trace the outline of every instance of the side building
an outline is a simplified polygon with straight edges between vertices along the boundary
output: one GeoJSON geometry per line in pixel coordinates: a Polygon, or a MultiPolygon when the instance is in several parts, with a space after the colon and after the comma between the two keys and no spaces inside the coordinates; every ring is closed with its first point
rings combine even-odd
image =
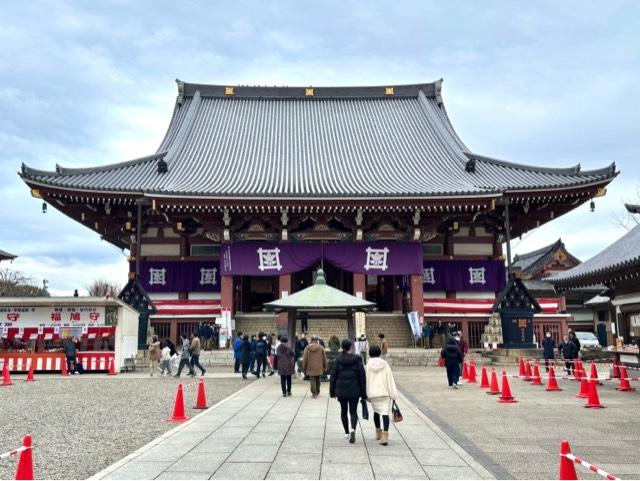
{"type": "MultiPolygon", "coordinates": [[[[157,151],[145,157],[103,166],[42,171],[23,165],[20,175],[35,196],[97,233],[102,239],[130,252],[132,274],[148,292],[157,309],[150,319],[157,333],[175,338],[182,331],[191,330],[198,322],[230,311],[238,329],[248,332],[285,330],[286,317],[263,313],[263,304],[311,285],[316,267],[323,263],[328,284],[376,303],[378,312],[366,316],[369,336],[384,330],[393,346],[411,345],[411,336],[405,313],[414,310],[424,319],[426,299],[461,300],[493,299],[505,285],[506,273],[502,246],[508,236],[517,237],[604,193],[606,185],[618,174],[613,164],[598,170],[528,166],[473,153],[456,134],[443,103],[442,82],[374,87],[259,87],[198,84],[178,81],[178,95],[167,132],[157,151]]],[[[347,335],[346,321],[308,313],[307,328],[325,337],[347,335]]],[[[469,324],[463,319],[460,328],[469,335],[469,324]]]]}
{"type": "Polygon", "coordinates": [[[614,338],[621,337],[623,344],[640,343],[640,225],[636,225],[633,229],[609,246],[585,262],[569,270],[558,273],[545,279],[561,292],[593,286],[602,285],[607,289],[604,295],[595,296],[588,304],[598,306],[598,311],[606,311],[610,307],[610,315],[598,315],[596,327],[599,337],[606,333],[609,345],[615,345],[614,338]]]}

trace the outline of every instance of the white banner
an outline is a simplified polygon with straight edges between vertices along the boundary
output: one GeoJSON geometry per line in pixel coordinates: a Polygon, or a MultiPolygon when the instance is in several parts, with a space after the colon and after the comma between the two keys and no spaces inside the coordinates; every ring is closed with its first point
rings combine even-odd
{"type": "Polygon", "coordinates": [[[71,327],[85,324],[91,326],[101,326],[105,325],[105,307],[70,306],[68,307],[36,307],[4,306],[0,308],[0,326],[17,327],[49,327],[54,326],[71,327]]]}
{"type": "Polygon", "coordinates": [[[414,338],[419,339],[421,338],[421,334],[420,319],[419,314],[416,310],[411,312],[407,313],[408,321],[409,321],[414,338]]]}

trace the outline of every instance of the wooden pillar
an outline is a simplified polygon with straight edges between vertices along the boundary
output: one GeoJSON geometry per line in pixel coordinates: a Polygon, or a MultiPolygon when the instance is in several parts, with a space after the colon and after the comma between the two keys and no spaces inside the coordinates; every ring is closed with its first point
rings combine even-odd
{"type": "Polygon", "coordinates": [[[170,323],[170,330],[169,337],[170,339],[174,344],[177,343],[178,335],[178,321],[173,319],[170,323]]]}
{"type": "MultiPolygon", "coordinates": [[[[279,298],[283,298],[286,292],[286,296],[291,294],[292,274],[287,274],[285,275],[280,275],[278,278],[278,288],[279,298]]],[[[285,312],[280,312],[277,317],[277,326],[279,334],[283,334],[288,333],[289,313],[285,312]]],[[[295,314],[294,316],[294,333],[295,331],[295,314]]]]}
{"type": "Polygon", "coordinates": [[[463,338],[467,341],[468,345],[470,345],[469,328],[469,321],[467,318],[463,318],[462,321],[462,334],[463,338]]]}
{"type": "Polygon", "coordinates": [[[355,322],[353,310],[350,308],[348,309],[347,310],[347,336],[352,342],[354,341],[356,336],[355,327],[355,322]]]}
{"type": "MultiPolygon", "coordinates": [[[[295,340],[296,318],[296,313],[295,309],[290,309],[285,313],[286,319],[287,317],[286,333],[288,337],[291,348],[294,349],[295,347],[295,340]]],[[[279,328],[280,330],[280,325],[279,328]]]]}
{"type": "Polygon", "coordinates": [[[366,297],[366,279],[365,274],[353,273],[353,295],[358,297],[360,292],[360,298],[365,299],[366,297]]]}
{"type": "Polygon", "coordinates": [[[221,278],[221,308],[226,308],[230,309],[233,317],[233,310],[234,304],[233,299],[234,289],[233,280],[233,276],[223,275],[221,278]]]}
{"type": "MultiPolygon", "coordinates": [[[[443,254],[453,260],[454,252],[453,232],[446,232],[444,236],[443,250],[443,254]]],[[[456,299],[456,291],[446,291],[444,296],[448,299],[456,299]]]]}
{"type": "MultiPolygon", "coordinates": [[[[180,238],[180,255],[181,259],[187,258],[190,254],[189,241],[189,237],[183,233],[180,238]]],[[[180,291],[178,294],[178,300],[188,300],[188,292],[184,291],[180,291]]]]}
{"type": "Polygon", "coordinates": [[[424,308],[423,279],[422,275],[414,274],[410,276],[411,309],[411,311],[417,311],[419,316],[420,321],[422,322],[424,315],[424,308]]]}

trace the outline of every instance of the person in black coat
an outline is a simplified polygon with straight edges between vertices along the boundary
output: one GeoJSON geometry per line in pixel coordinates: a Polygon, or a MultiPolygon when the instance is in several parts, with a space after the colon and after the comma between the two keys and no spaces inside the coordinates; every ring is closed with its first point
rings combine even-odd
{"type": "Polygon", "coordinates": [[[574,363],[578,356],[578,350],[574,342],[570,340],[569,336],[565,335],[563,339],[558,348],[561,355],[565,360],[565,364],[567,373],[570,376],[575,369],[574,363]]]}
{"type": "Polygon", "coordinates": [[[367,399],[366,388],[366,375],[361,357],[352,353],[353,346],[350,340],[346,339],[342,341],[342,353],[338,355],[334,362],[330,379],[330,397],[333,398],[337,397],[341,407],[341,419],[345,434],[350,443],[355,443],[355,431],[358,420],[357,409],[359,399],[367,399]],[[349,427],[349,416],[351,422],[349,427]]]}
{"type": "Polygon", "coordinates": [[[541,342],[543,349],[543,355],[545,362],[545,368],[548,373],[549,370],[549,361],[554,359],[554,354],[556,346],[554,340],[551,336],[551,332],[546,332],[545,337],[541,342]]]}
{"type": "Polygon", "coordinates": [[[569,334],[569,340],[574,343],[577,349],[578,353],[577,357],[579,357],[580,350],[581,348],[581,344],[575,333],[576,332],[570,331],[569,334]]]}
{"type": "Polygon", "coordinates": [[[244,335],[241,342],[239,352],[240,350],[240,361],[242,368],[242,375],[243,379],[247,379],[247,372],[248,374],[251,358],[251,345],[248,335],[244,335]]]}
{"type": "Polygon", "coordinates": [[[458,389],[458,385],[460,373],[460,365],[463,361],[462,355],[459,348],[458,344],[454,338],[450,336],[447,339],[445,345],[441,351],[441,358],[444,359],[448,382],[450,388],[458,389]]]}

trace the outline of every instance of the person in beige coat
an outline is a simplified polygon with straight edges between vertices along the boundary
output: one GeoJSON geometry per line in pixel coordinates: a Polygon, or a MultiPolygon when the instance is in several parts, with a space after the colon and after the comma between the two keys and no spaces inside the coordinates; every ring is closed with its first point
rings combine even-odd
{"type": "Polygon", "coordinates": [[[150,367],[150,376],[153,376],[155,371],[159,368],[159,364],[161,357],[161,346],[157,335],[152,336],[152,342],[148,346],[150,361],[149,365],[150,367]]]}
{"type": "Polygon", "coordinates": [[[369,360],[366,366],[366,381],[367,397],[372,406],[374,413],[373,419],[376,430],[376,439],[383,445],[387,445],[389,440],[389,419],[391,401],[397,400],[397,391],[393,375],[390,366],[385,360],[381,358],[381,351],[380,347],[375,345],[369,348],[369,360]],[[382,428],[381,426],[380,417],[382,417],[382,428]]]}
{"type": "Polygon", "coordinates": [[[309,377],[311,389],[312,397],[317,398],[320,392],[320,379],[327,369],[327,360],[324,348],[319,344],[317,334],[311,337],[311,343],[303,350],[303,371],[305,375],[309,377]]]}

